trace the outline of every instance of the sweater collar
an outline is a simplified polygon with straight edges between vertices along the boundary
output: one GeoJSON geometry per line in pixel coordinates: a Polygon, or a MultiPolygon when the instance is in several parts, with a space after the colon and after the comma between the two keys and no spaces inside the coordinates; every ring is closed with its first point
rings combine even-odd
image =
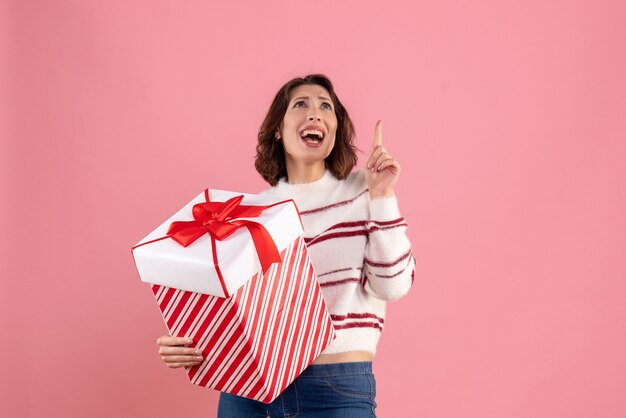
{"type": "Polygon", "coordinates": [[[332,174],[330,170],[326,169],[322,177],[312,182],[304,183],[291,184],[287,182],[285,177],[281,178],[273,188],[275,195],[284,198],[289,198],[304,194],[312,194],[327,191],[337,184],[339,180],[332,174]]]}

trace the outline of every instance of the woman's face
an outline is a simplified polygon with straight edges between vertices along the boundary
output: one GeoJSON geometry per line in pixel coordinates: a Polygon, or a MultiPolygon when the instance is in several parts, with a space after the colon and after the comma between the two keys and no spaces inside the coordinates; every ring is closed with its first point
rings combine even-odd
{"type": "Polygon", "coordinates": [[[288,107],[279,128],[279,136],[283,143],[288,166],[294,164],[305,163],[309,164],[319,162],[323,163],[324,159],[329,155],[334,146],[337,126],[337,119],[333,103],[328,92],[324,87],[317,85],[301,85],[291,91],[288,107]]]}

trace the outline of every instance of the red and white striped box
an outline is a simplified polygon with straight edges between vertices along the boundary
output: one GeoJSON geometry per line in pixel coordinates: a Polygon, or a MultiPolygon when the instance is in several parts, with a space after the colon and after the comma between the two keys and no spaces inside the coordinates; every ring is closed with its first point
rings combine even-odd
{"type": "Polygon", "coordinates": [[[281,262],[273,264],[265,273],[259,272],[231,296],[227,298],[192,292],[154,284],[152,288],[160,310],[171,335],[192,338],[195,347],[202,350],[204,361],[199,365],[187,369],[188,377],[192,383],[267,403],[275,399],[328,345],[335,337],[334,329],[302,237],[298,237],[280,253],[281,262]]]}
{"type": "Polygon", "coordinates": [[[192,383],[268,403],[275,399],[335,338],[334,329],[302,237],[303,227],[294,201],[274,201],[268,196],[254,195],[211,189],[206,189],[131,249],[141,280],[150,283],[170,335],[194,339],[193,346],[202,350],[204,362],[186,370],[192,383]]]}

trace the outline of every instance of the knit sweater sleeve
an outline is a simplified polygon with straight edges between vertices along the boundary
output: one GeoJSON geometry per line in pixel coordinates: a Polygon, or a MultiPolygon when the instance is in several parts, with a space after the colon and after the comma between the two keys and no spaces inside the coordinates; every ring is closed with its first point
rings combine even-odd
{"type": "Polygon", "coordinates": [[[368,241],[365,250],[365,257],[363,269],[364,279],[364,287],[367,292],[383,300],[395,300],[405,295],[409,290],[413,282],[415,263],[411,250],[410,242],[406,234],[407,224],[405,220],[400,214],[396,197],[389,197],[369,199],[369,219],[367,223],[368,241]]]}

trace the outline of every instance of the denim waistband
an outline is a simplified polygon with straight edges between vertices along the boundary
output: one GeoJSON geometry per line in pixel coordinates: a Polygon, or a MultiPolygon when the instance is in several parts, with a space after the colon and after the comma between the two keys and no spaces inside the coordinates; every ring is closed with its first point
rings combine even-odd
{"type": "Polygon", "coordinates": [[[372,361],[365,361],[363,362],[345,362],[339,363],[317,364],[309,365],[299,376],[298,378],[335,376],[346,375],[355,375],[372,374],[372,361]]]}

